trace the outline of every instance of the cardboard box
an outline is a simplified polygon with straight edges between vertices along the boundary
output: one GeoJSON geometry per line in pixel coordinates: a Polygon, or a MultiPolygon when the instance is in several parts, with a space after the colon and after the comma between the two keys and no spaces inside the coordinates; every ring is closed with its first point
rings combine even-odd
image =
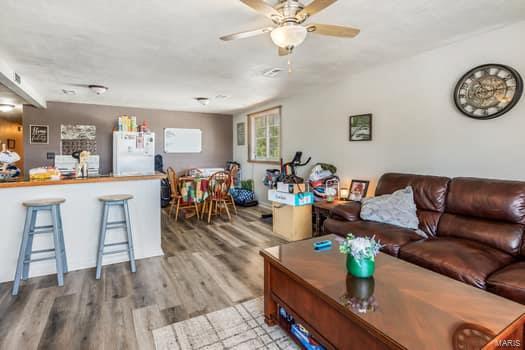
{"type": "Polygon", "coordinates": [[[288,205],[293,206],[299,206],[312,205],[314,202],[314,197],[312,192],[297,193],[295,194],[290,193],[280,192],[276,190],[268,190],[268,200],[270,201],[288,205]]]}
{"type": "Polygon", "coordinates": [[[300,240],[312,237],[312,206],[308,205],[302,206],[293,206],[285,205],[274,202],[272,206],[273,220],[273,232],[278,235],[289,241],[293,241],[300,240]]]}

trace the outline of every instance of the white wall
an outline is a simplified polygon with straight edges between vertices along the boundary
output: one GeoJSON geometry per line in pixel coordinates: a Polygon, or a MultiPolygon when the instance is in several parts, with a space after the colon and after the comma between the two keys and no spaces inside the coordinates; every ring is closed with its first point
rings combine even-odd
{"type": "Polygon", "coordinates": [[[371,192],[379,176],[385,172],[390,171],[451,176],[470,176],[525,180],[525,97],[511,111],[500,118],[484,121],[475,120],[462,115],[454,106],[452,95],[456,83],[463,74],[475,66],[488,63],[500,63],[515,67],[525,78],[525,46],[520,44],[525,33],[525,21],[406,59],[366,71],[348,78],[342,83],[283,100],[275,100],[234,117],[234,158],[242,163],[244,178],[251,178],[255,180],[258,199],[264,201],[267,193],[261,183],[265,169],[275,166],[247,163],[247,146],[236,146],[236,123],[246,120],[246,113],[282,104],[283,158],[288,161],[297,150],[302,150],[305,157],[312,156],[313,162],[328,162],[337,166],[339,175],[347,182],[352,178],[372,180],[371,192]],[[349,115],[373,113],[373,142],[349,142],[349,115]]]}

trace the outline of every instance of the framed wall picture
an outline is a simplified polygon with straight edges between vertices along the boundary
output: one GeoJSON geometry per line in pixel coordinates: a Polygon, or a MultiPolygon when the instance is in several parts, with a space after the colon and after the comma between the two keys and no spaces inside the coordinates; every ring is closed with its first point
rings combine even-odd
{"type": "Polygon", "coordinates": [[[16,146],[16,141],[13,139],[7,139],[7,149],[10,150],[14,150],[16,146]]]}
{"type": "Polygon", "coordinates": [[[49,144],[49,126],[47,125],[30,125],[29,128],[29,138],[30,144],[49,144]]]}
{"type": "Polygon", "coordinates": [[[350,124],[350,136],[349,141],[372,141],[372,114],[364,114],[362,115],[349,116],[350,124]]]}
{"type": "Polygon", "coordinates": [[[242,123],[237,123],[237,145],[240,146],[244,146],[246,143],[246,126],[244,122],[240,122],[242,123]]]}
{"type": "Polygon", "coordinates": [[[354,201],[360,201],[364,198],[366,197],[368,190],[369,185],[369,181],[367,180],[352,180],[350,187],[348,199],[354,201]]]}

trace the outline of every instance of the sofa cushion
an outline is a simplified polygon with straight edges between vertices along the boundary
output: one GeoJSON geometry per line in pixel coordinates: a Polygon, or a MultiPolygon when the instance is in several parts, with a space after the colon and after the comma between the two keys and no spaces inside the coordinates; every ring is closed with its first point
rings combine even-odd
{"type": "Polygon", "coordinates": [[[378,196],[373,198],[366,198],[362,200],[362,205],[360,215],[361,219],[365,220],[394,225],[410,229],[417,229],[419,225],[419,221],[416,213],[417,211],[414,201],[412,188],[409,186],[404,189],[398,190],[391,194],[378,196]]]}
{"type": "Polygon", "coordinates": [[[414,199],[418,209],[440,212],[444,211],[448,185],[450,179],[446,177],[420,175],[391,173],[387,173],[381,177],[376,188],[375,195],[378,196],[385,194],[390,194],[411,185],[414,193],[414,199]]]}
{"type": "Polygon", "coordinates": [[[383,246],[382,251],[393,256],[397,256],[399,251],[400,247],[410,242],[422,239],[414,230],[407,229],[387,224],[361,221],[352,222],[336,220],[337,219],[328,218],[324,223],[325,232],[332,233],[345,237],[350,233],[354,234],[355,236],[362,237],[368,236],[370,237],[375,236],[383,246]]]}
{"type": "Polygon", "coordinates": [[[446,236],[474,240],[479,242],[504,251],[512,255],[519,255],[522,243],[523,229],[523,225],[476,218],[445,213],[440,219],[438,235],[442,237],[446,236]]]}
{"type": "Polygon", "coordinates": [[[376,196],[392,193],[408,186],[412,187],[417,210],[417,214],[420,222],[419,228],[430,236],[435,236],[437,232],[438,223],[442,212],[444,211],[448,186],[450,179],[446,177],[407,174],[391,173],[385,173],[379,180],[375,193],[376,196]]]}
{"type": "Polygon", "coordinates": [[[487,277],[495,271],[511,263],[513,259],[511,255],[475,241],[449,237],[443,237],[410,243],[401,247],[399,254],[400,258],[415,264],[480,288],[485,289],[487,277]]]}
{"type": "Polygon", "coordinates": [[[525,261],[521,261],[510,265],[490,275],[487,281],[487,290],[491,292],[515,301],[520,303],[525,304],[525,261]]]}
{"type": "Polygon", "coordinates": [[[446,212],[456,214],[513,223],[525,224],[525,182],[469,178],[456,178],[451,181],[447,201],[447,207],[446,212]]]}

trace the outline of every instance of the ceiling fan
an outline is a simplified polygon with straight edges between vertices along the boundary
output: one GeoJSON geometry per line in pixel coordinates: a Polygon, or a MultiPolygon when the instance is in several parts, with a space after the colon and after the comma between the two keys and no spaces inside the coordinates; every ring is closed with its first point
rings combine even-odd
{"type": "Polygon", "coordinates": [[[336,2],[338,0],[313,0],[306,6],[298,0],[282,0],[274,7],[262,0],[239,0],[243,3],[272,20],[273,25],[258,29],[222,36],[221,40],[228,41],[246,38],[269,33],[273,42],[279,47],[279,55],[284,56],[291,54],[294,48],[302,44],[309,33],[347,38],[352,38],[359,34],[360,30],[355,28],[341,26],[322,24],[312,24],[302,25],[307,19],[336,2]]]}

